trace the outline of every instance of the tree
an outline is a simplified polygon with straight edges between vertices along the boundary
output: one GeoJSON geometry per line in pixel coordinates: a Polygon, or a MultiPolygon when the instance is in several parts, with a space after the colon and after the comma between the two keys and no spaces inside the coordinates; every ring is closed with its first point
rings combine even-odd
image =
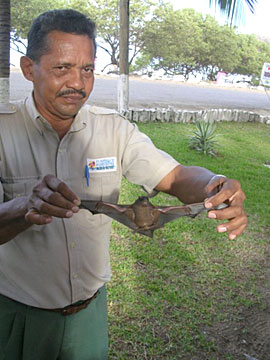
{"type": "Polygon", "coordinates": [[[24,50],[20,50],[22,45],[25,49],[25,43],[21,40],[27,38],[27,34],[33,20],[40,14],[46,11],[57,8],[57,9],[64,8],[68,7],[68,0],[19,0],[11,0],[11,44],[14,49],[24,54],[25,52],[24,50]]]}
{"type": "Polygon", "coordinates": [[[231,73],[239,63],[240,59],[240,54],[237,41],[238,35],[236,34],[234,29],[227,26],[220,26],[216,20],[212,16],[207,15],[204,20],[202,29],[203,37],[202,41],[204,46],[203,45],[202,51],[199,56],[198,62],[200,63],[200,69],[205,75],[206,73],[209,80],[215,80],[218,71],[221,71],[231,73]]]}
{"type": "Polygon", "coordinates": [[[230,26],[238,24],[243,19],[245,11],[244,8],[244,4],[246,4],[252,13],[254,13],[257,0],[209,0],[209,7],[213,6],[213,4],[221,10],[221,11],[227,18],[229,20],[230,26]]]}
{"type": "Polygon", "coordinates": [[[0,109],[3,111],[9,111],[13,109],[9,105],[9,79],[10,69],[9,71],[10,53],[9,47],[10,41],[10,0],[2,0],[0,3],[0,109]]]}
{"type": "Polygon", "coordinates": [[[270,43],[268,43],[261,41],[254,35],[239,34],[237,37],[237,42],[240,56],[240,60],[238,64],[234,69],[234,72],[245,75],[251,75],[254,77],[260,77],[262,67],[265,62],[269,62],[270,56],[270,43]]]}
{"type": "Polygon", "coordinates": [[[163,69],[166,74],[180,74],[188,78],[189,74],[197,70],[198,66],[197,60],[202,44],[202,28],[203,18],[201,14],[192,9],[178,10],[174,11],[171,5],[158,8],[154,13],[154,17],[146,23],[143,36],[143,42],[144,46],[143,55],[145,59],[150,58],[152,66],[156,69],[163,69]]]}
{"type": "MultiPolygon", "coordinates": [[[[110,56],[110,63],[105,66],[112,64],[118,67],[119,65],[119,0],[94,0],[90,1],[80,0],[71,0],[70,5],[72,8],[82,12],[92,18],[97,23],[97,35],[99,39],[98,45],[110,56]]],[[[163,0],[140,0],[142,1],[130,0],[129,37],[130,50],[129,59],[130,65],[141,50],[142,46],[141,36],[145,25],[146,20],[151,14],[154,8],[158,7],[163,0]]]]}
{"type": "Polygon", "coordinates": [[[144,49],[143,56],[137,62],[145,66],[141,60],[151,59],[150,64],[156,69],[162,69],[168,74],[181,74],[187,79],[191,74],[195,74],[201,72],[211,80],[214,80],[218,71],[222,71],[231,72],[238,64],[240,58],[235,30],[226,26],[220,26],[216,20],[209,15],[205,17],[201,14],[196,12],[192,9],[187,9],[174,11],[172,7],[164,9],[160,8],[155,13],[153,18],[147,23],[144,33],[144,49]]]}

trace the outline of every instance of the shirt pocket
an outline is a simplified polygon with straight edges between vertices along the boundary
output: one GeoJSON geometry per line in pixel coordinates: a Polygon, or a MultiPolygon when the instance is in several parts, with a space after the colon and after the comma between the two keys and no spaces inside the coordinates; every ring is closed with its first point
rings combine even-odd
{"type": "Polygon", "coordinates": [[[113,174],[105,173],[107,174],[103,174],[101,183],[102,189],[102,201],[106,202],[117,203],[118,201],[121,183],[121,175],[120,177],[118,173],[113,174]]]}
{"type": "Polygon", "coordinates": [[[4,201],[8,201],[18,197],[29,195],[31,194],[33,188],[40,180],[40,179],[36,177],[34,178],[23,178],[9,179],[5,180],[2,184],[4,193],[4,201]]]}
{"type": "Polygon", "coordinates": [[[118,199],[121,182],[121,178],[120,174],[116,172],[117,173],[100,173],[90,174],[89,179],[89,186],[87,183],[85,178],[83,177],[80,179],[73,179],[71,182],[71,187],[77,196],[82,200],[102,201],[116,203],[118,199]]]}
{"type": "MultiPolygon", "coordinates": [[[[7,179],[2,183],[4,194],[4,202],[6,202],[19,197],[30,195],[34,186],[38,183],[41,179],[37,177],[32,177],[30,178],[25,178],[7,179]]],[[[24,231],[41,231],[47,225],[34,225],[28,229],[24,231]]]]}

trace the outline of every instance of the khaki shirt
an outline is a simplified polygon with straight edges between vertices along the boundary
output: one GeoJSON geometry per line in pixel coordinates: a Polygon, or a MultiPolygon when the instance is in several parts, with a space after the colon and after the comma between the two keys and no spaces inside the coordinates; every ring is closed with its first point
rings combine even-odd
{"type": "MultiPolygon", "coordinates": [[[[112,110],[92,107],[84,105],[77,115],[69,131],[61,141],[50,125],[37,111],[31,96],[23,102],[15,103],[17,111],[13,114],[0,114],[0,202],[7,201],[31,193],[32,187],[47,174],[53,174],[65,182],[81,199],[98,200],[117,202],[122,176],[126,177],[130,182],[141,185],[149,192],[178,164],[173,158],[156,148],[147,136],[138,131],[137,127],[112,110]],[[85,176],[85,165],[90,162],[97,163],[101,159],[113,160],[113,166],[105,171],[93,168],[90,174],[88,187],[85,176]]],[[[81,210],[70,219],[62,219],[54,218],[51,224],[40,226],[35,225],[18,235],[13,239],[0,247],[0,293],[23,303],[44,308],[58,308],[88,298],[110,278],[110,269],[109,246],[111,219],[104,215],[92,215],[88,210],[81,210]]]]}

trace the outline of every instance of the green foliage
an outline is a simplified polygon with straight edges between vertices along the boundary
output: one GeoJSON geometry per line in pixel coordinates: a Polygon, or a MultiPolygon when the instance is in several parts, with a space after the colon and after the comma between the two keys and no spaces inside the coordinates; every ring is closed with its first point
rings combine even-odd
{"type": "Polygon", "coordinates": [[[68,0],[45,0],[47,1],[41,0],[11,0],[11,27],[14,34],[15,38],[19,38],[26,39],[29,29],[33,20],[40,14],[48,10],[54,9],[58,9],[68,7],[68,0]]]}
{"type": "Polygon", "coordinates": [[[260,77],[253,76],[251,80],[251,85],[254,86],[259,86],[260,84],[260,77]]]}
{"type": "Polygon", "coordinates": [[[146,23],[142,38],[144,43],[142,59],[151,59],[148,64],[157,69],[162,69],[169,74],[180,74],[188,78],[190,74],[201,72],[205,74],[209,80],[215,80],[218,71],[223,71],[227,73],[238,73],[256,76],[259,76],[264,62],[269,61],[270,51],[270,45],[257,39],[254,35],[241,35],[237,34],[235,29],[227,26],[220,26],[214,18],[208,15],[203,16],[192,9],[186,9],[174,11],[172,7],[167,6],[158,8],[154,13],[153,18],[146,23]]]}
{"type": "Polygon", "coordinates": [[[254,76],[260,76],[262,68],[264,62],[268,62],[270,58],[270,44],[265,42],[260,41],[253,35],[239,34],[237,37],[237,46],[239,50],[240,55],[240,59],[239,63],[235,65],[234,72],[239,73],[244,75],[248,75],[252,74],[254,76]]]}
{"type": "Polygon", "coordinates": [[[163,68],[167,74],[182,74],[187,78],[190,73],[198,70],[198,58],[200,58],[203,30],[202,28],[203,18],[201,14],[197,13],[192,9],[187,9],[174,11],[172,6],[165,6],[157,9],[154,13],[153,18],[146,23],[143,35],[144,53],[149,54],[153,60],[152,63],[156,69],[163,68]]]}
{"type": "MultiPolygon", "coordinates": [[[[119,58],[119,0],[95,0],[91,1],[85,0],[49,0],[45,1],[41,0],[11,0],[11,12],[13,36],[12,39],[16,44],[20,38],[25,39],[28,31],[34,18],[43,12],[51,9],[62,8],[71,8],[82,12],[96,22],[97,26],[98,45],[106,51],[110,57],[110,63],[118,66],[119,58]]],[[[130,52],[130,65],[141,50],[142,44],[141,37],[144,27],[146,19],[150,17],[153,10],[163,4],[163,0],[144,0],[142,1],[130,0],[130,21],[129,38],[131,51],[130,52]]]]}
{"type": "Polygon", "coordinates": [[[136,58],[135,63],[130,65],[130,73],[134,72],[139,71],[142,73],[146,74],[151,77],[152,73],[153,73],[153,69],[151,65],[152,61],[151,55],[143,52],[142,51],[142,55],[136,58]]]}
{"type": "MultiPolygon", "coordinates": [[[[71,0],[70,5],[72,8],[82,12],[87,15],[96,22],[97,28],[97,35],[101,40],[98,45],[107,52],[110,57],[110,63],[118,66],[119,62],[119,0],[95,0],[91,1],[79,0],[71,0]]],[[[150,16],[154,8],[158,7],[163,0],[141,0],[143,1],[130,0],[129,16],[129,33],[130,57],[129,62],[131,63],[141,50],[142,44],[141,37],[145,24],[146,19],[150,16]]]]}
{"type": "Polygon", "coordinates": [[[215,148],[217,144],[216,137],[217,135],[215,134],[216,126],[214,122],[200,120],[195,122],[196,130],[192,132],[194,133],[191,135],[189,135],[189,146],[190,148],[202,153],[205,155],[208,155],[215,156],[216,154],[215,148]]]}
{"type": "Polygon", "coordinates": [[[198,61],[199,67],[202,72],[206,73],[209,80],[215,80],[218,71],[223,71],[229,73],[234,72],[235,66],[241,61],[237,41],[237,36],[234,29],[227,26],[220,26],[216,20],[208,14],[203,21],[202,28],[203,37],[202,39],[201,50],[198,61]]]}
{"type": "Polygon", "coordinates": [[[25,44],[22,40],[27,38],[27,34],[30,28],[32,21],[40,14],[44,12],[49,10],[58,8],[59,9],[68,7],[68,0],[18,0],[11,0],[11,36],[10,40],[13,48],[19,52],[25,54],[26,51],[25,44]]]}

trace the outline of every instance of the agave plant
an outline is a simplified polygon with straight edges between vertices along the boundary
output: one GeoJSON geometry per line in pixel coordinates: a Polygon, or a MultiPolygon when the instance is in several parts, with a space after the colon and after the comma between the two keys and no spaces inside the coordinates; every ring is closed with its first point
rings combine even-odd
{"type": "Polygon", "coordinates": [[[217,144],[216,138],[217,136],[215,133],[216,127],[215,123],[211,121],[197,120],[195,124],[196,128],[196,130],[191,134],[193,135],[189,135],[189,146],[193,149],[206,155],[216,156],[216,153],[215,148],[217,144]]]}

